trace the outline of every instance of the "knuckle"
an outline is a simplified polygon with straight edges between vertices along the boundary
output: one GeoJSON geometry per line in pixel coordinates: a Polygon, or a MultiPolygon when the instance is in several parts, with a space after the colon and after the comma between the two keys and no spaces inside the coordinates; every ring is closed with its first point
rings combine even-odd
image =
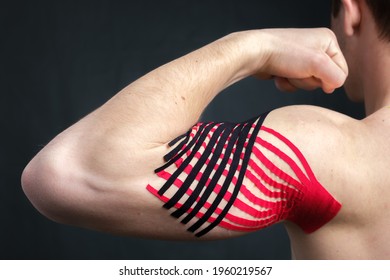
{"type": "Polygon", "coordinates": [[[334,33],[331,29],[324,27],[320,28],[319,28],[321,32],[325,35],[329,36],[333,38],[337,38],[336,37],[334,33]]]}

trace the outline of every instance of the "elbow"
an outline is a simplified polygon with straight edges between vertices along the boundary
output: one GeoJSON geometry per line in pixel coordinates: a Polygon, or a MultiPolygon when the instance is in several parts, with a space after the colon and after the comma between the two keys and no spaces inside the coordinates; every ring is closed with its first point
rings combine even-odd
{"type": "Polygon", "coordinates": [[[60,167],[61,165],[58,161],[56,162],[53,158],[49,158],[46,154],[41,152],[36,157],[31,160],[24,170],[21,177],[21,183],[23,191],[30,202],[41,214],[54,221],[62,223],[67,223],[65,213],[68,211],[67,206],[70,204],[66,202],[67,198],[66,199],[67,194],[63,187],[69,180],[64,172],[64,169],[60,167]]]}
{"type": "Polygon", "coordinates": [[[54,208],[53,201],[54,195],[53,191],[54,187],[52,184],[58,176],[56,170],[46,162],[41,159],[39,155],[30,161],[23,171],[21,178],[21,183],[23,191],[28,199],[31,203],[40,213],[49,218],[53,220],[56,220],[55,216],[53,212],[54,208]]]}
{"type": "MultiPolygon", "coordinates": [[[[99,150],[95,149],[95,145],[88,143],[88,148],[79,148],[84,146],[79,143],[83,143],[77,136],[71,135],[71,137],[58,138],[50,143],[30,161],[23,171],[21,178],[22,189],[33,206],[43,215],[56,222],[69,225],[111,232],[115,226],[121,230],[122,224],[122,207],[127,207],[129,193],[134,194],[128,189],[122,186],[131,181],[124,178],[117,179],[114,175],[118,174],[112,163],[106,158],[112,158],[112,149],[103,149],[99,144],[99,150]]],[[[129,170],[128,165],[120,165],[129,170]]]]}

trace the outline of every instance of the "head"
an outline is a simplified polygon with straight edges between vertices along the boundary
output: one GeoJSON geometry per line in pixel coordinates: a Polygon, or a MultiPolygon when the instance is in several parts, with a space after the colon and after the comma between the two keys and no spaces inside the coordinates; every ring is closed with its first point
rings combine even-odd
{"type": "Polygon", "coordinates": [[[351,100],[356,101],[364,101],[364,87],[362,84],[364,80],[366,67],[369,61],[368,57],[373,55],[373,52],[377,53],[377,47],[385,45],[390,45],[390,0],[332,0],[332,28],[338,38],[339,43],[349,65],[349,76],[346,82],[345,87],[347,93],[351,100]]]}

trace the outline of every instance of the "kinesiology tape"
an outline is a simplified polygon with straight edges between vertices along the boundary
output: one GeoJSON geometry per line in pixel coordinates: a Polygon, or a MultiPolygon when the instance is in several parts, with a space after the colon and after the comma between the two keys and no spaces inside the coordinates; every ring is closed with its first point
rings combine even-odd
{"type": "Polygon", "coordinates": [[[164,203],[163,207],[170,210],[172,216],[188,226],[188,231],[192,232],[199,238],[217,226],[236,231],[255,231],[283,220],[289,220],[297,224],[307,233],[313,232],[331,220],[342,207],[324,188],[316,179],[309,165],[300,151],[285,137],[271,128],[262,125],[267,113],[259,117],[243,123],[198,123],[187,133],[168,143],[171,148],[165,158],[166,164],[155,170],[156,174],[165,181],[158,189],[148,184],[147,189],[164,203]]]}

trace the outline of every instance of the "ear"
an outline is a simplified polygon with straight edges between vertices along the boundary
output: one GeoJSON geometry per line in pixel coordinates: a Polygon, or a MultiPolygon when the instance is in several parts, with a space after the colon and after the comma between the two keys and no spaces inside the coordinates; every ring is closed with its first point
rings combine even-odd
{"type": "Polygon", "coordinates": [[[340,11],[344,13],[344,31],[346,35],[350,36],[354,35],[357,31],[360,25],[361,21],[361,0],[342,0],[343,4],[343,9],[340,11]]]}

